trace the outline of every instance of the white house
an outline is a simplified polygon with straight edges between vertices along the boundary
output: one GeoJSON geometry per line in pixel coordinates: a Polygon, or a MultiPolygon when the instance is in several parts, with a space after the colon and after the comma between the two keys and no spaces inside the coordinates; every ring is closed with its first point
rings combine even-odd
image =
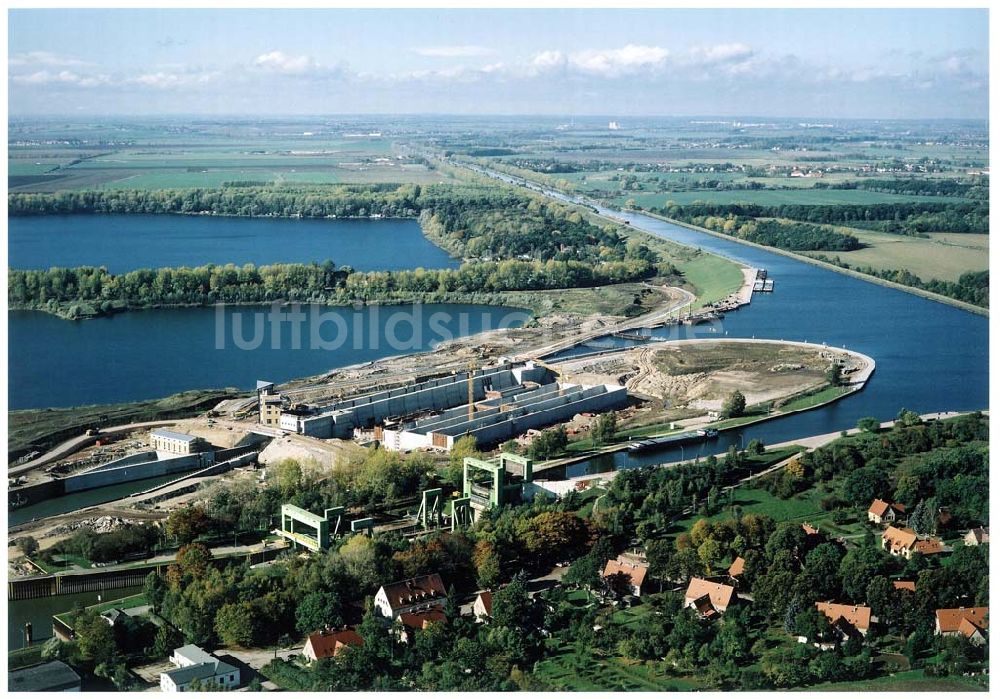
{"type": "Polygon", "coordinates": [[[189,691],[192,683],[198,682],[202,690],[226,690],[238,687],[240,683],[240,670],[222,661],[195,645],[187,645],[176,649],[170,659],[176,668],[160,674],[160,687],[162,692],[182,692],[189,691]]]}
{"type": "Polygon", "coordinates": [[[381,616],[390,619],[395,619],[402,613],[428,609],[433,606],[441,604],[446,600],[447,592],[440,576],[436,573],[382,586],[374,597],[374,606],[381,616]]]}

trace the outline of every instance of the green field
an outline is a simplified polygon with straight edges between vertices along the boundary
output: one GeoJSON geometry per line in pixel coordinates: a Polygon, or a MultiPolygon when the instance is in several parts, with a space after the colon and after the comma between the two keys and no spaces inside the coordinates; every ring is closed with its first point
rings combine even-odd
{"type": "Polygon", "coordinates": [[[740,267],[728,260],[713,255],[703,254],[695,257],[678,265],[684,276],[685,280],[694,290],[698,297],[699,304],[708,304],[719,300],[738,290],[743,282],[743,275],[740,267]]]}
{"type": "Polygon", "coordinates": [[[844,190],[799,188],[786,190],[721,190],[656,193],[644,193],[640,192],[621,194],[612,200],[621,207],[631,198],[640,208],[663,207],[669,202],[683,205],[699,201],[710,203],[727,204],[743,202],[764,205],[799,204],[804,205],[870,204],[901,202],[952,202],[961,200],[951,197],[915,196],[860,190],[844,190]]]}
{"type": "Polygon", "coordinates": [[[932,677],[925,675],[924,670],[910,670],[892,675],[865,680],[814,685],[807,688],[811,692],[856,692],[869,691],[892,692],[955,692],[988,691],[987,677],[932,677]]]}
{"type": "Polygon", "coordinates": [[[987,270],[989,266],[989,234],[931,233],[929,238],[917,238],[843,227],[833,227],[839,231],[849,233],[859,239],[866,247],[855,251],[831,253],[804,252],[800,254],[812,256],[822,255],[831,259],[837,258],[855,268],[871,267],[877,269],[906,270],[926,281],[936,279],[955,282],[964,272],[987,270]]]}
{"type": "Polygon", "coordinates": [[[597,656],[591,652],[581,653],[579,649],[567,644],[561,644],[555,647],[553,654],[536,664],[532,676],[543,684],[548,691],[586,691],[595,692],[618,691],[694,691],[703,688],[692,678],[674,676],[665,662],[652,662],[631,661],[618,657],[605,658],[597,656]]]}

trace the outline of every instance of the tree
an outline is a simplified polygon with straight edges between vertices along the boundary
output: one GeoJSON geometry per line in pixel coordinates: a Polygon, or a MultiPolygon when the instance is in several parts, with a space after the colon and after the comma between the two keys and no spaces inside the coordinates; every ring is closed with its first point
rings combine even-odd
{"type": "Polygon", "coordinates": [[[38,542],[32,536],[23,536],[15,539],[14,543],[21,551],[24,556],[30,558],[37,554],[39,550],[38,542]]]}
{"type": "Polygon", "coordinates": [[[198,537],[208,532],[212,524],[204,509],[201,505],[195,505],[190,507],[174,510],[168,517],[165,527],[165,531],[168,536],[176,540],[182,545],[191,543],[198,537]]]}
{"type": "Polygon", "coordinates": [[[875,433],[880,429],[880,422],[877,418],[871,417],[863,417],[857,421],[857,429],[864,432],[875,433]]]}
{"type": "Polygon", "coordinates": [[[466,435],[456,440],[449,454],[449,464],[447,472],[447,477],[450,483],[461,489],[463,484],[464,472],[464,459],[467,457],[480,458],[481,454],[477,449],[477,442],[474,436],[470,435],[466,435]]]}
{"type": "Polygon", "coordinates": [[[837,361],[833,361],[825,373],[825,377],[829,384],[833,386],[840,386],[842,382],[842,367],[837,361]]]}
{"type": "Polygon", "coordinates": [[[113,629],[102,617],[92,613],[85,613],[75,621],[74,628],[78,648],[83,658],[93,663],[94,666],[112,662],[118,651],[115,635],[113,629]]]}
{"type": "Polygon", "coordinates": [[[340,626],[343,622],[341,612],[341,602],[338,596],[332,592],[313,591],[303,597],[296,609],[296,629],[303,634],[308,634],[320,629],[340,626]]]}
{"type": "Polygon", "coordinates": [[[525,577],[522,572],[512,579],[510,583],[502,587],[493,594],[493,626],[508,627],[515,629],[520,629],[528,619],[531,606],[531,601],[528,591],[525,577]]]}
{"type": "Polygon", "coordinates": [[[224,604],[218,611],[215,618],[215,631],[224,644],[231,646],[252,647],[257,639],[261,620],[255,612],[253,605],[248,602],[224,604]]]}
{"type": "Polygon", "coordinates": [[[162,605],[167,591],[167,587],[162,577],[155,571],[151,571],[146,577],[144,581],[144,594],[151,607],[153,612],[157,612],[162,605]]]}
{"type": "Polygon", "coordinates": [[[908,525],[921,535],[928,535],[932,534],[936,531],[937,525],[938,513],[937,502],[935,498],[927,498],[929,499],[919,501],[912,512],[908,520],[908,525]]]}
{"type": "Polygon", "coordinates": [[[564,425],[557,426],[543,431],[534,438],[529,448],[529,454],[532,459],[539,460],[548,459],[561,453],[568,443],[568,436],[564,425]]]}
{"type": "Polygon", "coordinates": [[[159,626],[155,635],[151,651],[153,655],[158,658],[164,658],[168,657],[172,654],[173,650],[183,645],[183,636],[171,625],[166,623],[159,626]]]}
{"type": "Polygon", "coordinates": [[[600,568],[603,563],[596,561],[592,553],[578,558],[572,562],[562,580],[564,584],[572,585],[576,585],[589,590],[597,589],[601,585],[600,574],[600,568]]]}
{"type": "Polygon", "coordinates": [[[746,401],[745,397],[740,391],[736,390],[724,401],[722,408],[722,417],[728,419],[742,416],[746,408],[746,401]]]}
{"type": "Polygon", "coordinates": [[[600,415],[596,420],[591,431],[593,441],[595,445],[603,445],[613,442],[617,433],[617,415],[611,411],[600,415]]]}
{"type": "Polygon", "coordinates": [[[755,455],[762,455],[765,451],[765,446],[763,442],[759,439],[754,439],[749,442],[747,448],[748,453],[755,455]]]}

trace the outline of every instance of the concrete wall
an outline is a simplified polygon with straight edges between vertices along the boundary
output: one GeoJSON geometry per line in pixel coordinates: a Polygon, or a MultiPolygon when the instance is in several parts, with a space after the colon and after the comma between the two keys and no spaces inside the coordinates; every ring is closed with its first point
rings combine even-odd
{"type": "Polygon", "coordinates": [[[177,473],[187,470],[192,470],[212,464],[212,453],[204,453],[179,456],[167,459],[161,459],[96,471],[90,471],[62,479],[66,493],[69,493],[177,473]]]}
{"type": "Polygon", "coordinates": [[[89,473],[117,468],[122,466],[138,464],[157,459],[157,451],[149,450],[151,451],[140,452],[110,461],[87,470],[85,473],[89,473]]]}

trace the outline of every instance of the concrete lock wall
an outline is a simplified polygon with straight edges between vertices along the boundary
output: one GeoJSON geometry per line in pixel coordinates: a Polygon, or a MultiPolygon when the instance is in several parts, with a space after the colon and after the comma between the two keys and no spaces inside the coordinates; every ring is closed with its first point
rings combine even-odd
{"type": "Polygon", "coordinates": [[[157,459],[155,450],[141,452],[116,459],[87,470],[85,473],[89,473],[117,468],[124,466],[138,464],[157,459]]]}
{"type": "Polygon", "coordinates": [[[90,471],[62,479],[66,493],[76,492],[116,484],[157,477],[194,469],[211,464],[211,454],[192,454],[159,460],[147,461],[142,463],[97,471],[90,471]]]}

